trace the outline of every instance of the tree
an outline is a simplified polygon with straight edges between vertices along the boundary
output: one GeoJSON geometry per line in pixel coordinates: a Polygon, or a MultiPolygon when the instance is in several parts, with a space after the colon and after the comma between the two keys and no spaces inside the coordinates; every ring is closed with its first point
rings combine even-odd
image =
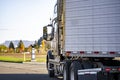
{"type": "Polygon", "coordinates": [[[31,54],[32,50],[32,45],[31,45],[27,48],[27,52],[30,52],[31,54]]]}
{"type": "Polygon", "coordinates": [[[7,48],[8,49],[5,45],[0,45],[0,53],[2,53],[7,52],[7,48]]]}
{"type": "Polygon", "coordinates": [[[46,50],[51,49],[51,45],[50,42],[46,42],[46,46],[45,44],[46,48],[46,50]]]}
{"type": "Polygon", "coordinates": [[[38,45],[40,46],[43,39],[41,36],[40,39],[38,41],[38,45]]]}
{"type": "Polygon", "coordinates": [[[45,50],[46,46],[45,45],[45,40],[42,40],[41,45],[42,45],[42,49],[45,50]]]}
{"type": "Polygon", "coordinates": [[[25,48],[24,44],[22,40],[20,40],[20,43],[19,41],[18,46],[19,52],[23,52],[25,48]]]}
{"type": "Polygon", "coordinates": [[[14,46],[13,42],[11,41],[9,45],[9,49],[12,49],[10,48],[15,49],[14,46]]]}
{"type": "Polygon", "coordinates": [[[13,42],[11,41],[9,45],[9,51],[10,53],[14,52],[15,47],[14,46],[13,42]]]}
{"type": "Polygon", "coordinates": [[[34,48],[38,49],[39,47],[38,43],[39,42],[35,41],[34,48]]]}

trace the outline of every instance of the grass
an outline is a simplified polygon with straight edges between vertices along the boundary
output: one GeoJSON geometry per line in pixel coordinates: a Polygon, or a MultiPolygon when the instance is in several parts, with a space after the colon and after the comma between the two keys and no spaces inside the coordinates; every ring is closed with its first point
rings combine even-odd
{"type": "Polygon", "coordinates": [[[46,62],[46,58],[37,58],[36,61],[39,62],[46,62]]]}
{"type": "MultiPolygon", "coordinates": [[[[21,57],[18,56],[20,55],[16,56],[15,54],[15,57],[12,53],[12,55],[0,55],[0,61],[9,62],[19,63],[26,62],[30,62],[31,60],[31,56],[27,57],[29,56],[25,57],[25,61],[24,62],[24,57],[23,56],[21,57]]],[[[46,56],[44,55],[36,55],[36,61],[39,62],[46,62],[46,56]]]]}
{"type": "Polygon", "coordinates": [[[22,63],[23,61],[23,59],[21,58],[17,58],[9,56],[0,56],[0,61],[9,62],[22,63]]]}

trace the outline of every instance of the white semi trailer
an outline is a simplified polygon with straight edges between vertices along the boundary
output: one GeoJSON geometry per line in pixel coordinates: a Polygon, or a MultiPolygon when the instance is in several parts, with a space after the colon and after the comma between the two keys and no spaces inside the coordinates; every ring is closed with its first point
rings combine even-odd
{"type": "Polygon", "coordinates": [[[54,17],[51,22],[52,23],[48,25],[43,28],[43,38],[47,41],[51,42],[51,48],[47,53],[47,67],[49,74],[50,77],[59,76],[63,76],[63,80],[120,80],[120,62],[119,60],[115,60],[116,57],[120,57],[120,0],[57,0],[57,3],[55,4],[54,11],[54,17]]]}

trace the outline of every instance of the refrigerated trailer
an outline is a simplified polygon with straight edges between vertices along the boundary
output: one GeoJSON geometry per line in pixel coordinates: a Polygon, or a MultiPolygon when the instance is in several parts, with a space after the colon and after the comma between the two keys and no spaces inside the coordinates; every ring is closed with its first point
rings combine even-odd
{"type": "Polygon", "coordinates": [[[116,60],[115,58],[120,57],[120,0],[57,0],[57,1],[54,7],[54,16],[49,25],[43,27],[43,38],[51,43],[51,48],[47,53],[46,61],[48,72],[50,77],[60,76],[64,76],[63,77],[64,80],[120,80],[120,59],[116,60]]]}

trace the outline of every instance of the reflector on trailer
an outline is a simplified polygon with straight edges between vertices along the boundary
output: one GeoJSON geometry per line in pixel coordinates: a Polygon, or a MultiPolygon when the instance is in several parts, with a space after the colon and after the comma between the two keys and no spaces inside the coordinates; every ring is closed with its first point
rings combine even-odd
{"type": "Polygon", "coordinates": [[[120,71],[120,68],[118,68],[118,71],[120,71]]]}
{"type": "Polygon", "coordinates": [[[66,54],[66,56],[70,56],[71,52],[72,51],[67,51],[66,54]]]}
{"type": "Polygon", "coordinates": [[[115,54],[115,52],[108,52],[111,54],[115,54]]]}
{"type": "Polygon", "coordinates": [[[84,51],[80,51],[80,54],[84,54],[85,52],[84,51]]]}
{"type": "Polygon", "coordinates": [[[106,73],[107,72],[110,72],[111,70],[111,68],[105,68],[106,73]]]}
{"type": "Polygon", "coordinates": [[[94,51],[94,54],[99,54],[99,51],[94,51]]]}

